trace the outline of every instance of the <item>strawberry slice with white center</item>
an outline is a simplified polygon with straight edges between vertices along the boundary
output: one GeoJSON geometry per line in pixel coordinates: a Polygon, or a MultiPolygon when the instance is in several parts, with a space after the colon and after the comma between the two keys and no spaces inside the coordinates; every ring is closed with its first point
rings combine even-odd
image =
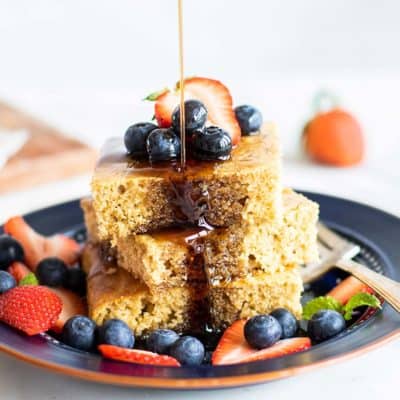
{"type": "MultiPolygon", "coordinates": [[[[200,77],[191,77],[184,80],[185,100],[192,99],[196,99],[202,102],[205,106],[208,112],[208,119],[207,124],[217,126],[223,129],[230,134],[234,146],[240,141],[241,131],[234,112],[232,97],[227,87],[217,80],[200,77]]],[[[170,127],[172,123],[172,114],[174,110],[179,103],[179,87],[175,93],[168,90],[164,91],[156,97],[155,110],[155,116],[160,127],[170,127]]]]}
{"type": "Polygon", "coordinates": [[[311,340],[306,337],[302,337],[286,339],[279,341],[271,347],[260,350],[255,349],[249,346],[244,336],[244,326],[247,320],[240,320],[235,322],[225,331],[212,355],[212,365],[224,365],[248,362],[253,361],[269,359],[283,356],[306,350],[311,347],[311,340]]]}
{"type": "Polygon", "coordinates": [[[249,346],[244,336],[244,327],[247,320],[238,320],[225,330],[215,350],[212,355],[212,364],[216,365],[233,364],[238,362],[243,358],[248,357],[257,352],[258,350],[249,346]]]}
{"type": "Polygon", "coordinates": [[[4,231],[18,241],[24,249],[25,261],[28,267],[33,271],[34,271],[41,260],[48,257],[56,257],[61,259],[68,265],[75,263],[78,259],[80,252],[80,245],[74,240],[64,235],[59,234],[48,237],[44,237],[32,229],[21,216],[17,216],[8,220],[4,226],[4,231]]]}
{"type": "Polygon", "coordinates": [[[20,262],[14,262],[9,266],[7,270],[15,279],[17,283],[18,283],[28,275],[31,273],[31,270],[24,264],[20,262]]]}
{"type": "Polygon", "coordinates": [[[179,367],[180,365],[178,361],[174,358],[166,355],[162,355],[148,351],[133,349],[129,349],[111,345],[102,344],[97,347],[101,353],[105,358],[132,363],[162,366],[170,366],[179,367]]]}
{"type": "Polygon", "coordinates": [[[339,301],[343,305],[347,303],[352,296],[358,293],[367,293],[374,294],[373,290],[365,284],[353,276],[349,276],[349,277],[345,279],[330,291],[327,295],[334,298],[339,301]]]}
{"type": "Polygon", "coordinates": [[[166,90],[160,94],[157,98],[155,105],[155,116],[159,127],[166,128],[170,127],[172,124],[172,114],[175,108],[179,103],[179,95],[176,93],[169,91],[171,90],[166,90]]]}

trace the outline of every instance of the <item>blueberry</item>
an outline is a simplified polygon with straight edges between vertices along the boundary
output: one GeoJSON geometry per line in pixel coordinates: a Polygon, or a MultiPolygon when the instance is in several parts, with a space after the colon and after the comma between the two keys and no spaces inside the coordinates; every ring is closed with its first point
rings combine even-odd
{"type": "MultiPolygon", "coordinates": [[[[185,130],[186,134],[192,134],[196,130],[203,128],[207,120],[208,113],[203,103],[197,100],[192,99],[185,101],[185,130]]],[[[175,132],[180,133],[180,104],[175,109],[172,115],[172,126],[175,132]]]]}
{"type": "Polygon", "coordinates": [[[0,294],[2,294],[11,289],[17,286],[16,280],[15,279],[12,275],[5,271],[1,270],[0,273],[0,294]]]}
{"type": "Polygon", "coordinates": [[[0,236],[0,269],[7,269],[13,262],[20,261],[24,261],[24,251],[21,245],[15,239],[10,236],[4,234],[0,236]]]}
{"type": "Polygon", "coordinates": [[[148,350],[160,354],[169,354],[169,350],[172,345],[179,339],[179,335],[172,330],[164,329],[159,329],[152,332],[147,339],[146,345],[148,350]]]}
{"type": "Polygon", "coordinates": [[[143,122],[141,123],[137,123],[129,127],[126,132],[124,137],[124,141],[127,151],[132,157],[137,158],[143,158],[147,157],[146,141],[149,133],[158,128],[155,124],[147,122],[143,122]]]}
{"type": "Polygon", "coordinates": [[[242,105],[235,108],[235,114],[241,129],[242,135],[244,136],[257,134],[262,124],[263,120],[261,112],[254,107],[249,105],[242,105]]]}
{"type": "Polygon", "coordinates": [[[251,318],[246,322],[244,329],[244,334],[247,341],[253,348],[261,349],[269,347],[276,343],[280,339],[282,335],[282,329],[278,321],[273,317],[269,315],[258,315],[251,318]]]}
{"type": "Polygon", "coordinates": [[[205,351],[203,344],[197,338],[189,336],[183,336],[176,341],[170,348],[170,355],[179,361],[181,365],[186,365],[193,366],[200,365],[204,359],[205,351]]]}
{"type": "Polygon", "coordinates": [[[85,294],[86,290],[86,275],[84,271],[82,269],[78,268],[68,268],[67,271],[65,279],[64,284],[65,287],[82,296],[85,294]]]}
{"type": "Polygon", "coordinates": [[[278,321],[282,328],[282,332],[281,339],[289,338],[294,337],[298,329],[298,322],[295,316],[289,311],[283,308],[278,308],[269,314],[273,317],[278,321]]]}
{"type": "Polygon", "coordinates": [[[202,131],[195,131],[192,136],[192,152],[193,158],[200,160],[225,160],[229,158],[232,148],[232,141],[230,135],[225,131],[220,128],[211,125],[202,131]]]}
{"type": "Polygon", "coordinates": [[[307,332],[311,339],[316,342],[321,342],[335,336],[339,333],[345,329],[346,325],[345,321],[343,317],[339,312],[332,310],[320,310],[314,314],[308,323],[307,332]]]}
{"type": "Polygon", "coordinates": [[[61,259],[54,257],[50,257],[42,260],[38,265],[36,271],[37,276],[40,283],[47,286],[51,286],[55,287],[64,285],[67,274],[67,267],[65,263],[61,259]]]}
{"type": "Polygon", "coordinates": [[[62,334],[62,338],[63,342],[77,349],[88,351],[94,348],[95,340],[96,325],[90,318],[80,315],[76,315],[68,320],[64,326],[62,334]]]}
{"type": "Polygon", "coordinates": [[[135,343],[135,339],[134,335],[132,331],[129,327],[124,321],[117,319],[110,319],[105,322],[98,330],[98,344],[106,344],[113,345],[126,348],[133,348],[135,343]]]}
{"type": "Polygon", "coordinates": [[[146,142],[150,161],[152,162],[167,161],[175,159],[180,155],[180,147],[181,147],[179,138],[172,129],[159,128],[152,131],[149,135],[146,142]]]}

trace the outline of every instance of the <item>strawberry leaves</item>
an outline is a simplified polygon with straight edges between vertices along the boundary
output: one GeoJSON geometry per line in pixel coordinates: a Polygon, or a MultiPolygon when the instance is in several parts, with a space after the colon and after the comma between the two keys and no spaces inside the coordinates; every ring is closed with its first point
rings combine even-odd
{"type": "Polygon", "coordinates": [[[333,310],[343,314],[345,320],[349,320],[352,318],[353,312],[357,307],[366,306],[374,308],[381,308],[381,304],[378,298],[374,295],[368,293],[364,293],[360,292],[352,296],[346,304],[342,305],[339,301],[332,297],[328,296],[321,296],[313,299],[308,302],[303,308],[303,319],[308,320],[317,312],[321,310],[333,310]]]}
{"type": "Polygon", "coordinates": [[[143,100],[146,101],[156,101],[160,96],[169,91],[169,89],[168,88],[164,88],[164,89],[153,92],[146,96],[143,100]]]}
{"type": "Polygon", "coordinates": [[[352,317],[352,314],[355,308],[362,306],[366,306],[374,308],[381,308],[381,304],[378,298],[372,294],[366,293],[358,293],[351,297],[350,299],[343,308],[344,318],[349,321],[352,317]]]}
{"type": "Polygon", "coordinates": [[[303,319],[308,320],[317,312],[321,310],[332,310],[342,312],[342,307],[341,303],[332,297],[328,296],[321,296],[313,299],[308,302],[303,308],[303,319]]]}

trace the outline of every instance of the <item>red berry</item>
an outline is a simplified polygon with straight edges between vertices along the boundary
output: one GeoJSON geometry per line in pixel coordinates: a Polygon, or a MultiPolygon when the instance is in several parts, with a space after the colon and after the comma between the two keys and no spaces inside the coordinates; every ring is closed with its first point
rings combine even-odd
{"type": "Polygon", "coordinates": [[[44,237],[32,229],[21,216],[17,216],[8,220],[4,226],[4,231],[16,239],[23,247],[25,255],[25,261],[27,265],[34,272],[39,262],[45,258],[51,257],[55,257],[59,258],[69,265],[75,263],[79,257],[80,247],[76,241],[64,235],[59,234],[49,237],[44,237]]]}
{"type": "Polygon", "coordinates": [[[261,350],[254,349],[249,346],[244,336],[244,327],[247,320],[240,320],[235,322],[225,331],[212,356],[212,365],[221,365],[241,363],[260,360],[275,358],[305,350],[311,347],[311,343],[310,339],[306,337],[302,337],[280,340],[272,346],[261,350]]]}
{"type": "Polygon", "coordinates": [[[57,321],[62,309],[62,302],[58,296],[49,289],[43,286],[20,286],[9,291],[0,296],[0,320],[11,326],[24,332],[29,335],[35,335],[47,331],[57,321]]]}
{"type": "MultiPolygon", "coordinates": [[[[231,137],[234,146],[240,141],[241,131],[233,109],[233,103],[231,95],[227,87],[219,81],[211,79],[199,77],[185,78],[184,88],[185,86],[185,100],[192,99],[200,100],[205,106],[208,112],[208,125],[214,125],[228,132],[231,137]]],[[[174,110],[179,103],[179,92],[172,92],[168,90],[161,93],[156,100],[155,107],[155,116],[160,127],[170,127],[172,123],[172,115],[174,110]]]]}
{"type": "Polygon", "coordinates": [[[345,279],[329,292],[327,295],[334,298],[343,304],[346,304],[351,297],[356,294],[362,292],[373,294],[373,290],[365,284],[353,276],[349,276],[349,277],[345,279]]]}
{"type": "Polygon", "coordinates": [[[142,350],[130,349],[120,347],[111,345],[102,344],[97,347],[101,353],[105,358],[109,358],[115,360],[133,363],[142,364],[164,366],[180,366],[179,362],[175,358],[165,355],[160,355],[156,353],[151,352],[142,350]]]}

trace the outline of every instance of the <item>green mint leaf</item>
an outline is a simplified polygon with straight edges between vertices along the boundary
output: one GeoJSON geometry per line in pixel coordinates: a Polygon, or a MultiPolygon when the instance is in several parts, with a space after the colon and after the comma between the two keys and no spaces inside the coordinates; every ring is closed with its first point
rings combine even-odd
{"type": "Polygon", "coordinates": [[[313,299],[308,302],[303,308],[303,319],[308,320],[317,312],[321,310],[327,310],[325,309],[334,310],[340,312],[342,312],[343,307],[342,307],[341,303],[332,297],[328,296],[321,296],[313,299]]]}
{"type": "Polygon", "coordinates": [[[168,88],[164,88],[164,89],[157,91],[151,93],[142,100],[147,101],[155,101],[157,100],[159,96],[163,94],[169,90],[168,88]]]}
{"type": "Polygon", "coordinates": [[[39,283],[34,273],[30,273],[20,280],[19,285],[19,286],[28,285],[38,285],[39,283]]]}
{"type": "Polygon", "coordinates": [[[349,321],[352,317],[353,310],[358,307],[363,306],[367,306],[375,308],[381,308],[381,304],[378,298],[372,294],[366,293],[361,292],[356,294],[351,297],[344,307],[343,312],[344,310],[344,318],[349,321]]]}

